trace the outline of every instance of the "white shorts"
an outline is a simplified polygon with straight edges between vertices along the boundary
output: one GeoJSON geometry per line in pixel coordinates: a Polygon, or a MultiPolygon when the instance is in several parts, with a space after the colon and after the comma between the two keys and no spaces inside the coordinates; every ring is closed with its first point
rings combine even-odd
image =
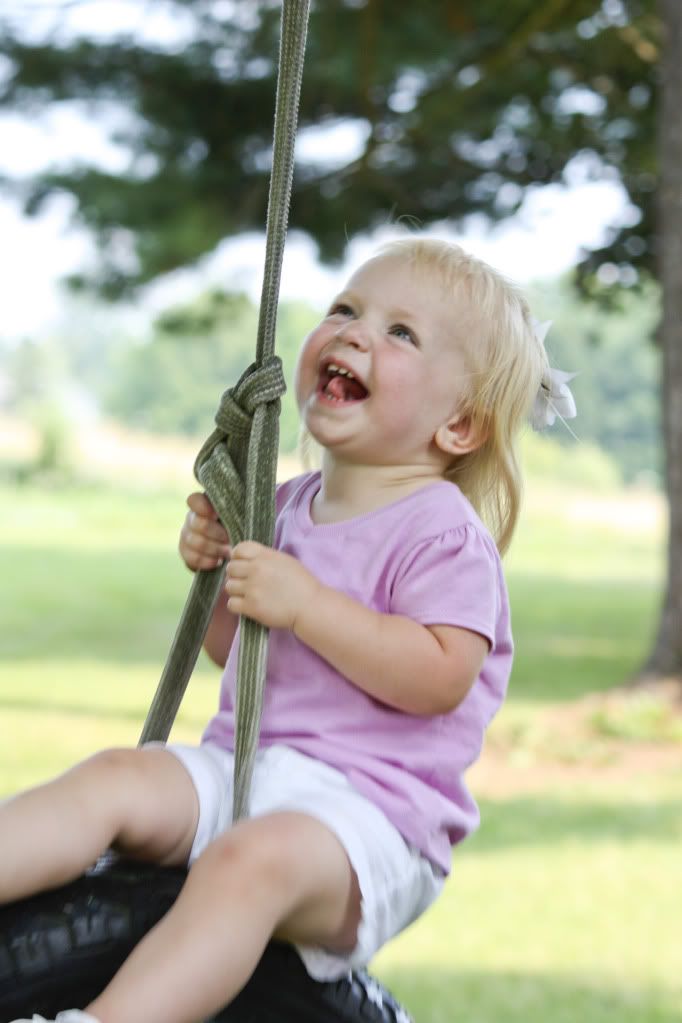
{"type": "MultiPolygon", "coordinates": [[[[257,752],[250,798],[250,815],[256,817],[279,811],[293,811],[306,813],[324,823],[339,839],[358,878],[362,913],[356,946],[349,954],[341,955],[320,948],[301,946],[296,947],[309,974],[317,980],[332,980],[347,974],[350,969],[364,967],[380,947],[424,912],[441,891],[444,881],[442,873],[415,849],[409,846],[380,810],[355,790],[340,771],[285,746],[275,745],[257,752]]],[[[217,836],[231,827],[232,819],[234,754],[207,742],[199,747],[172,745],[167,747],[183,764],[192,778],[199,800],[199,821],[189,860],[190,865],[217,836]]]]}

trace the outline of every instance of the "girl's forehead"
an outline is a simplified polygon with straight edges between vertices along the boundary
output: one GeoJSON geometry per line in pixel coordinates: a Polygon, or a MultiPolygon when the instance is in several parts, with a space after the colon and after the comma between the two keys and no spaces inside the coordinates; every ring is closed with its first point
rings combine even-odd
{"type": "Polygon", "coordinates": [[[370,291],[376,290],[389,295],[396,291],[400,292],[405,298],[411,296],[416,299],[427,289],[431,301],[439,292],[445,299],[445,290],[437,274],[402,257],[393,254],[375,256],[363,264],[355,271],[346,284],[346,290],[370,291]]]}
{"type": "Polygon", "coordinates": [[[455,280],[447,281],[438,268],[417,264],[401,256],[390,253],[375,257],[360,266],[347,283],[345,291],[352,299],[355,295],[362,303],[369,302],[381,307],[387,315],[396,315],[422,322],[428,319],[428,326],[446,334],[454,341],[461,337],[465,323],[470,328],[475,319],[466,288],[461,286],[461,282],[455,280]]]}
{"type": "Polygon", "coordinates": [[[352,303],[354,299],[362,305],[374,306],[384,315],[406,320],[435,339],[444,347],[460,349],[467,344],[466,338],[475,331],[476,318],[465,289],[458,280],[446,280],[438,268],[420,264],[393,253],[379,255],[362,264],[348,281],[345,291],[352,303]]]}
{"type": "Polygon", "coordinates": [[[395,254],[379,254],[372,257],[360,265],[351,276],[350,280],[369,278],[377,276],[398,276],[409,275],[415,269],[406,259],[395,254]]]}

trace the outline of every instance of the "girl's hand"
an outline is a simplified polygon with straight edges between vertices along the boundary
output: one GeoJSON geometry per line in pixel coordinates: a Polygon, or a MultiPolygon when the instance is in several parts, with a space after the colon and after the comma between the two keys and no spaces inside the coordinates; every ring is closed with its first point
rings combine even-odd
{"type": "Polygon", "coordinates": [[[297,620],[303,611],[313,606],[321,585],[316,578],[293,557],[253,541],[245,541],[234,546],[228,568],[225,590],[228,595],[228,608],[232,613],[245,615],[270,628],[285,628],[294,631],[297,620]]]}
{"type": "Polygon", "coordinates": [[[229,537],[209,499],[204,493],[191,493],[187,499],[188,511],[179,538],[179,552],[186,566],[192,571],[212,569],[217,567],[231,556],[229,537]]]}

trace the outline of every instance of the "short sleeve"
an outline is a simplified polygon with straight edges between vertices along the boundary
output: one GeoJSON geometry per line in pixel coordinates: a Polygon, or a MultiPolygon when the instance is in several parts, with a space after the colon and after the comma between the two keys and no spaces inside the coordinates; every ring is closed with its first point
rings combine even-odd
{"type": "Polygon", "coordinates": [[[299,481],[295,478],[282,482],[276,483],[275,502],[276,515],[280,514],[288,499],[291,495],[294,488],[294,484],[299,481]]]}
{"type": "Polygon", "coordinates": [[[401,564],[393,583],[390,612],[403,615],[425,625],[451,625],[477,632],[489,640],[492,649],[495,643],[502,596],[502,581],[500,559],[492,538],[470,522],[415,545],[401,564]]]}
{"type": "Polygon", "coordinates": [[[305,473],[276,484],[275,501],[276,514],[279,516],[290,499],[296,500],[297,496],[315,474],[316,473],[305,473]]]}

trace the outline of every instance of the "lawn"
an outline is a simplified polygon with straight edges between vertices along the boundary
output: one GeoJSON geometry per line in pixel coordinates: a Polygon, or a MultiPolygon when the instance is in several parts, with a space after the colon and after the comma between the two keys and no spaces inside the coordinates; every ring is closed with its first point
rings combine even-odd
{"type": "MultiPolygon", "coordinates": [[[[661,523],[658,505],[647,497],[531,492],[526,515],[507,565],[518,653],[508,704],[494,724],[484,756],[470,778],[482,807],[482,829],[456,852],[445,895],[429,913],[377,957],[372,968],[406,1004],[418,1023],[667,1023],[682,1023],[679,922],[682,911],[682,728],[678,717],[653,696],[628,699],[613,694],[642,661],[655,625],[661,578],[661,523]]],[[[45,491],[34,488],[0,488],[0,539],[4,586],[0,599],[0,794],[40,780],[105,744],[136,742],[190,581],[174,550],[184,505],[179,491],[115,490],[100,486],[45,491]]],[[[202,659],[174,730],[174,737],[195,740],[216,699],[216,673],[202,659]]]]}

